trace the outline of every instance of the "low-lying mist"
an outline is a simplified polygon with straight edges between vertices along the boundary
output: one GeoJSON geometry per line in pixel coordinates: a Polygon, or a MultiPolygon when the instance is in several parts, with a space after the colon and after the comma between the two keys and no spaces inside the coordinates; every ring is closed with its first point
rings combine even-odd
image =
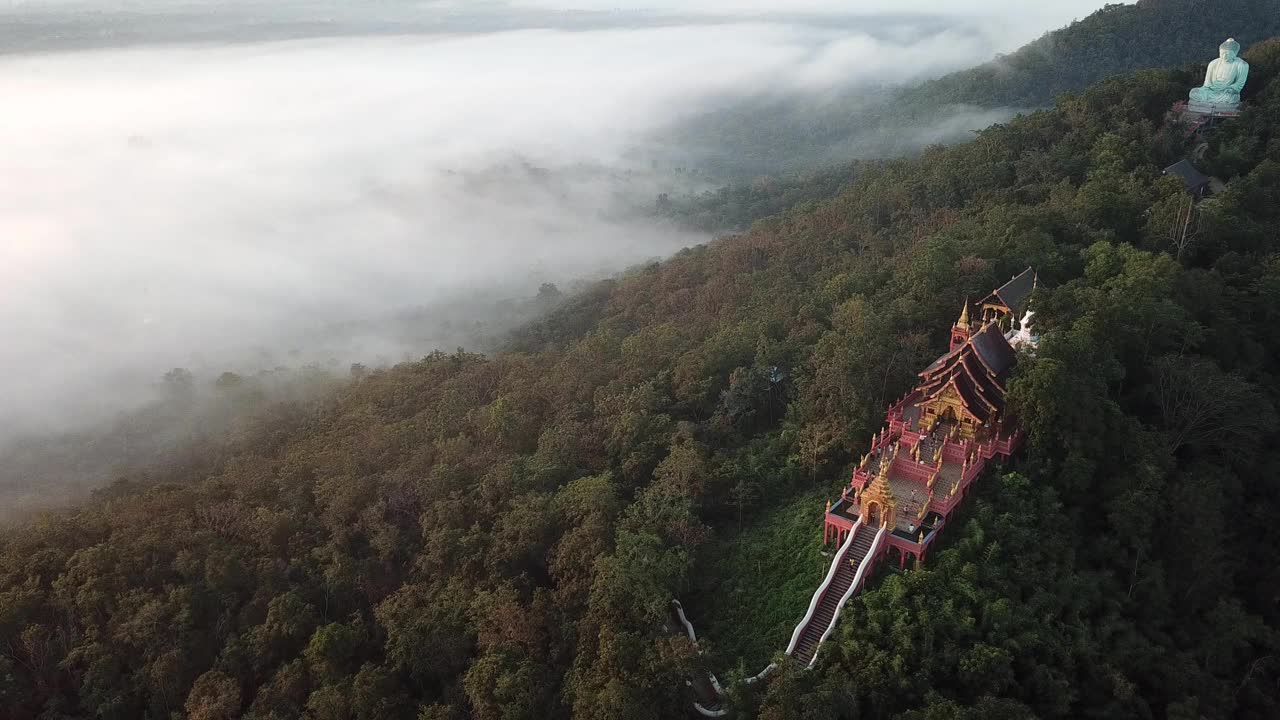
{"type": "MultiPolygon", "coordinates": [[[[546,282],[566,287],[708,239],[654,219],[649,211],[658,192],[700,191],[720,177],[696,171],[705,151],[671,130],[738,103],[866,89],[869,103],[883,88],[984,61],[1102,3],[1067,3],[1012,23],[950,5],[947,16],[902,13],[887,4],[848,15],[836,4],[694,3],[615,13],[593,2],[393,3],[366,10],[352,4],[14,2],[0,12],[0,39],[13,39],[0,57],[0,139],[0,326],[6,331],[0,353],[0,439],[82,427],[154,400],[163,373],[180,366],[209,382],[227,370],[250,375],[279,365],[380,363],[476,341],[523,317],[503,301],[525,302],[546,282]]],[[[927,141],[951,138],[993,118],[939,118],[941,130],[922,134],[927,141]]],[[[1002,3],[978,0],[968,10],[998,12],[1002,3]]],[[[857,156],[859,148],[836,145],[829,152],[857,156]]]]}

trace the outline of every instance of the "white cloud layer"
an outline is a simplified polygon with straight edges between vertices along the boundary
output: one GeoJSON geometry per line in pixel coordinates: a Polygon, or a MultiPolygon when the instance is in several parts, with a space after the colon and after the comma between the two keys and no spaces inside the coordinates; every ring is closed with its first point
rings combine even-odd
{"type": "MultiPolygon", "coordinates": [[[[942,4],[934,0],[636,0],[624,3],[615,0],[495,0],[494,4],[555,10],[605,11],[642,10],[687,13],[710,13],[732,15],[758,14],[807,13],[835,15],[882,15],[888,13],[911,13],[946,14],[969,17],[978,15],[1023,16],[1069,19],[1089,14],[1102,6],[1094,0],[1051,0],[1031,4],[1025,0],[963,0],[942,4]]],[[[469,0],[458,0],[449,4],[459,6],[467,5],[469,0]]]]}
{"type": "MultiPolygon", "coordinates": [[[[276,41],[164,45],[0,55],[0,138],[0,326],[7,336],[0,348],[0,424],[31,423],[71,409],[80,417],[114,409],[143,382],[174,366],[245,367],[250,347],[281,351],[314,328],[373,317],[471,292],[526,293],[541,282],[597,275],[704,239],[614,214],[618,192],[650,192],[662,181],[634,154],[664,127],[718,99],[784,89],[823,90],[839,84],[936,74],[1017,46],[1048,26],[1007,35],[1004,25],[934,31],[911,39],[756,19],[566,31],[531,22],[530,29],[276,41]]],[[[647,3],[666,11],[742,13],[743,4],[703,0],[695,3],[647,3]]],[[[837,2],[754,2],[749,11],[837,11],[837,2]]],[[[514,4],[547,9],[606,9],[610,2],[519,0],[514,4]]],[[[12,2],[9,12],[85,6],[60,0],[12,2]]],[[[344,361],[387,349],[355,343],[344,361]]],[[[902,12],[915,4],[878,2],[863,6],[902,12]]],[[[96,7],[135,10],[158,6],[149,1],[96,7]]],[[[985,11],[1009,4],[989,1],[973,5],[985,11]]]]}

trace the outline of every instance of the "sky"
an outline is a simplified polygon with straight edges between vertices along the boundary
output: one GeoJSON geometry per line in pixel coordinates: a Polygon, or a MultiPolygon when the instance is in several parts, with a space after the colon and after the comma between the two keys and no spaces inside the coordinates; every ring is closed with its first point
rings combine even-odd
{"type": "Polygon", "coordinates": [[[921,79],[982,62],[1098,8],[1101,2],[1019,3],[1003,0],[964,0],[941,5],[913,0],[846,2],[815,0],[652,0],[638,5],[592,0],[394,2],[9,0],[0,4],[0,264],[0,396],[0,435],[98,419],[139,401],[166,369],[182,365],[209,379],[225,369],[248,372],[285,361],[332,360],[343,363],[422,354],[454,338],[403,339],[379,332],[380,320],[410,308],[457,307],[460,298],[529,297],[543,281],[569,286],[708,240],[633,212],[661,192],[684,184],[655,159],[679,158],[686,149],[663,146],[663,130],[727,100],[782,92],[821,93],[921,79]]]}
{"type": "MultiPolygon", "coordinates": [[[[935,0],[645,0],[639,2],[625,3],[618,0],[511,0],[494,4],[557,10],[613,11],[623,8],[690,13],[709,13],[731,15],[751,13],[808,13],[832,15],[846,15],[898,13],[938,13],[940,6],[954,16],[972,17],[984,14],[1003,16],[1017,15],[1042,17],[1058,24],[1086,15],[1098,9],[1101,4],[1084,0],[1053,0],[1040,3],[1028,3],[1023,0],[961,0],[949,3],[940,3],[935,0]]],[[[463,6],[468,4],[467,0],[458,0],[450,5],[463,6]]]]}

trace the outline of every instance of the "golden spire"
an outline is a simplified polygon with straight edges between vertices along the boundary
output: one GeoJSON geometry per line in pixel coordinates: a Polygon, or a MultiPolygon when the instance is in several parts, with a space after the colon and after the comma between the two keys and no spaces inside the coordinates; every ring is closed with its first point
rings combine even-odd
{"type": "Polygon", "coordinates": [[[958,320],[955,324],[956,329],[966,330],[970,330],[969,321],[969,300],[966,296],[962,310],[958,320]]]}
{"type": "Polygon", "coordinates": [[[863,490],[860,497],[861,515],[864,522],[870,522],[870,508],[874,505],[879,507],[880,519],[884,522],[891,524],[897,505],[889,479],[890,471],[893,460],[890,456],[882,460],[877,472],[872,480],[863,490]]]}
{"type": "Polygon", "coordinates": [[[896,499],[893,494],[889,480],[891,461],[882,461],[875,478],[866,487],[862,493],[864,502],[868,501],[868,495],[872,499],[879,499],[887,506],[896,506],[896,499]]]}

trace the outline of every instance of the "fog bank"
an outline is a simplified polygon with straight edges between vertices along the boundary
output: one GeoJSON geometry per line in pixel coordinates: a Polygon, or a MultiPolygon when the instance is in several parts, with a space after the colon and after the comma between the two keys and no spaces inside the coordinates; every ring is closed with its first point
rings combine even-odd
{"type": "Polygon", "coordinates": [[[657,3],[620,13],[595,2],[318,4],[314,3],[87,3],[80,0],[18,0],[0,11],[0,39],[11,40],[0,60],[0,138],[0,322],[7,339],[0,347],[0,435],[97,419],[137,402],[169,367],[249,372],[283,362],[330,359],[344,363],[424,353],[454,337],[390,337],[380,331],[389,316],[467,303],[466,298],[530,297],[540,284],[600,276],[707,239],[651,220],[642,211],[656,194],[692,182],[670,169],[697,160],[697,149],[670,145],[663,131],[708,109],[745,98],[792,92],[817,97],[834,89],[918,79],[983,61],[1101,3],[1066,3],[1011,22],[987,14],[1009,9],[993,1],[949,6],[944,16],[902,2],[865,5],[852,14],[835,2],[657,3]]]}

